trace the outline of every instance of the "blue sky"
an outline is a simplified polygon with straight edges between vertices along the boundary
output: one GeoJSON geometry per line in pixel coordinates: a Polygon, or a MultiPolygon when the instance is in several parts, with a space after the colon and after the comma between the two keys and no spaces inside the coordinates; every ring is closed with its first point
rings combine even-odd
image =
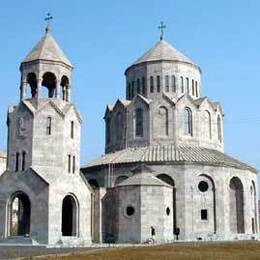
{"type": "Polygon", "coordinates": [[[259,17],[260,1],[225,0],[195,0],[140,0],[125,1],[119,0],[109,1],[61,0],[27,1],[11,0],[1,2],[0,29],[1,36],[0,47],[1,68],[0,73],[1,84],[0,115],[0,150],[6,150],[6,112],[9,105],[18,103],[19,97],[19,66],[20,62],[41,37],[45,28],[44,18],[49,11],[54,17],[52,24],[54,36],[74,66],[72,87],[73,101],[78,107],[83,117],[82,140],[82,163],[95,158],[104,152],[104,126],[103,117],[106,104],[115,102],[118,97],[124,97],[125,88],[124,69],[144,52],[155,44],[159,37],[158,24],[162,19],[167,25],[166,40],[202,67],[202,94],[210,97],[211,101],[221,101],[225,114],[225,151],[242,160],[260,168],[260,111],[259,107],[260,87],[259,79],[260,71],[260,21],[259,17]]]}

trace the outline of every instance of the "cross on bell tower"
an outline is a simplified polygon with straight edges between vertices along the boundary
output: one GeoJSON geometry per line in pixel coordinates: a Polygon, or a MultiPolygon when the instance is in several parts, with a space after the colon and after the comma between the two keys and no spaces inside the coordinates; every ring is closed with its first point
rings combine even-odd
{"type": "Polygon", "coordinates": [[[166,26],[163,21],[161,21],[159,27],[158,25],[158,29],[159,29],[161,33],[160,36],[160,40],[163,40],[164,34],[164,29],[166,29],[166,26]]]}
{"type": "Polygon", "coordinates": [[[52,19],[53,21],[53,15],[52,17],[50,13],[47,13],[47,17],[44,19],[46,22],[46,30],[45,28],[46,33],[50,31],[50,23],[52,19]]]}

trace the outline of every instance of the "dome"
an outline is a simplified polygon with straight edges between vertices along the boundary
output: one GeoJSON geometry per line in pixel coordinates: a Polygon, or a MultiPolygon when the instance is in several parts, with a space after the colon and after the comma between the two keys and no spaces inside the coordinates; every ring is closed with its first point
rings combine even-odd
{"type": "Polygon", "coordinates": [[[45,33],[45,34],[41,39],[30,52],[22,62],[22,63],[26,63],[38,60],[44,60],[58,62],[62,63],[71,67],[72,67],[72,65],[63,52],[55,40],[52,36],[49,31],[45,33]]]}
{"type": "Polygon", "coordinates": [[[197,66],[194,62],[179,51],[177,50],[167,42],[165,40],[161,40],[158,42],[150,49],[133,63],[130,67],[143,63],[157,61],[172,61],[186,63],[191,64],[197,66]]]}

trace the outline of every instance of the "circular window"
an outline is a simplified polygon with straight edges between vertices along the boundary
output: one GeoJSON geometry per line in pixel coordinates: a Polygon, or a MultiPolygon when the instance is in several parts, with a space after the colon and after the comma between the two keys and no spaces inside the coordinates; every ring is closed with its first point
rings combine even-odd
{"type": "Polygon", "coordinates": [[[133,215],[135,211],[134,207],[130,206],[129,205],[126,209],[126,212],[127,216],[132,216],[133,215]]]}
{"type": "Polygon", "coordinates": [[[166,211],[167,216],[171,215],[170,214],[170,208],[168,207],[167,206],[166,211]]]}
{"type": "Polygon", "coordinates": [[[206,192],[208,189],[208,183],[205,181],[200,181],[198,187],[201,192],[206,192]]]}

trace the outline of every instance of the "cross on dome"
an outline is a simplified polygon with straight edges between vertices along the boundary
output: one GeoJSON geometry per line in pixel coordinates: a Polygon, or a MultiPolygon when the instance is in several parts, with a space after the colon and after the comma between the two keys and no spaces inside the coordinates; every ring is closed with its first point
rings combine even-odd
{"type": "Polygon", "coordinates": [[[44,19],[46,22],[46,30],[45,28],[46,33],[50,31],[50,23],[52,19],[53,21],[53,15],[52,17],[50,13],[47,13],[47,17],[44,19]]]}
{"type": "Polygon", "coordinates": [[[160,40],[163,40],[164,34],[164,29],[166,29],[166,26],[163,21],[161,21],[159,27],[158,25],[158,29],[159,29],[161,33],[160,36],[160,40]]]}

